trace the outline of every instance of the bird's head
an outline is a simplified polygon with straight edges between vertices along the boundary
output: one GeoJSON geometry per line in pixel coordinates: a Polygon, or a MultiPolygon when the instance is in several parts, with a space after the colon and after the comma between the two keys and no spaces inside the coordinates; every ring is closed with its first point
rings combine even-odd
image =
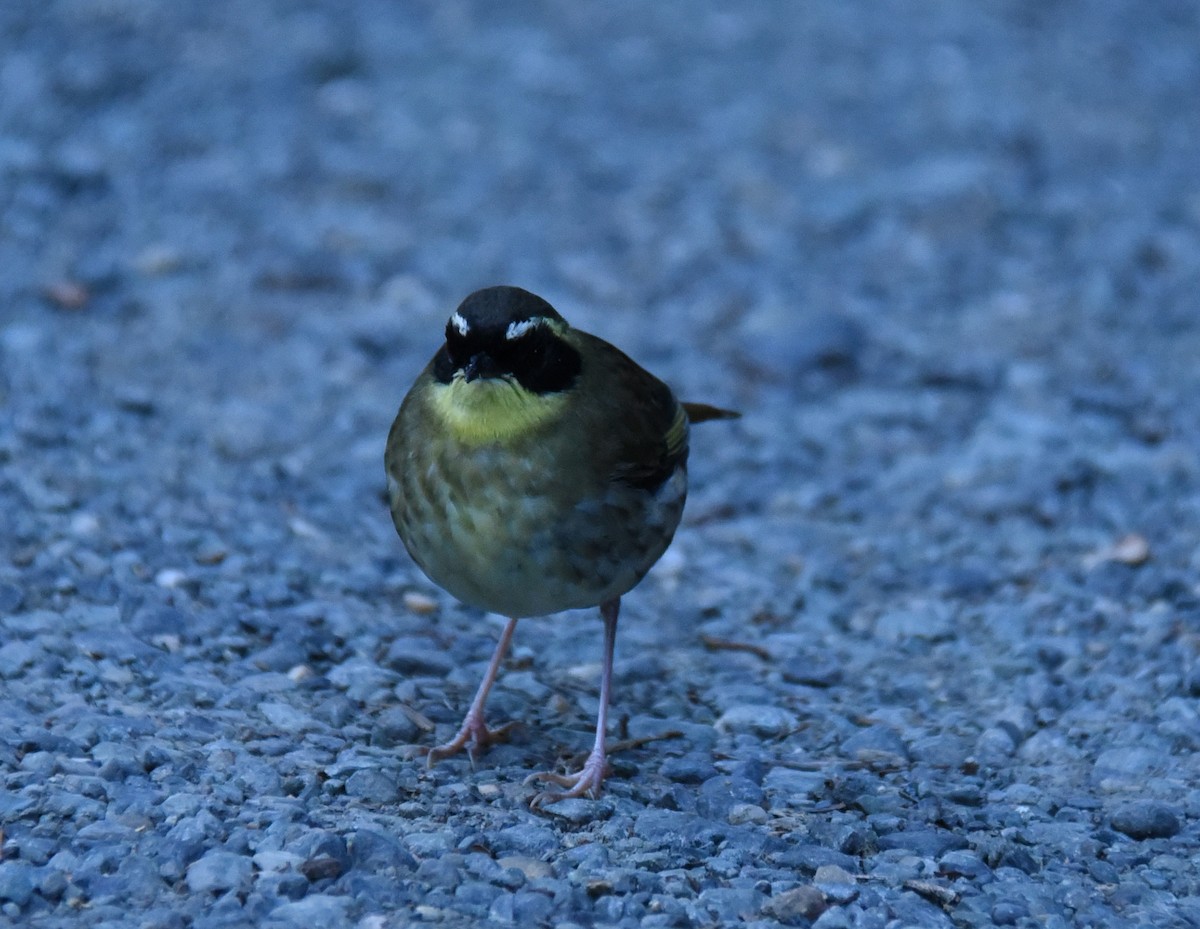
{"type": "Polygon", "coordinates": [[[497,285],[474,292],[464,300],[446,323],[446,342],[433,361],[433,377],[440,387],[435,401],[443,416],[459,430],[491,439],[517,433],[557,412],[581,373],[583,358],[567,337],[569,326],[547,301],[521,288],[497,285]]]}

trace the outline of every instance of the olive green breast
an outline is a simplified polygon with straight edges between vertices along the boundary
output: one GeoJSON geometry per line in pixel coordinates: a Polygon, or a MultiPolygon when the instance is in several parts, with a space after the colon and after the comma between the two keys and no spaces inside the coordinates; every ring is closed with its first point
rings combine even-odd
{"type": "Polygon", "coordinates": [[[595,605],[629,591],[666,549],[681,518],[686,492],[686,422],[668,389],[608,344],[574,331],[585,343],[585,363],[575,388],[557,395],[487,395],[466,389],[509,390],[504,384],[438,384],[427,367],[405,399],[390,432],[385,458],[393,521],[411,556],[434,582],[468,604],[510,616],[530,616],[595,605]],[[471,407],[483,421],[462,413],[471,407]]]}

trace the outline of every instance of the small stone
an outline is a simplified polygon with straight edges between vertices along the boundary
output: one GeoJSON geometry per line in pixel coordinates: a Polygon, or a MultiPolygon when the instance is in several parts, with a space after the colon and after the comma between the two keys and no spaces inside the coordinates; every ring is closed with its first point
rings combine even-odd
{"type": "Polygon", "coordinates": [[[721,924],[728,925],[750,920],[758,914],[763,905],[763,895],[753,888],[712,887],[701,892],[697,901],[699,906],[721,924]]]}
{"type": "Polygon", "coordinates": [[[895,730],[883,725],[874,725],[853,734],[842,743],[841,750],[844,755],[869,763],[901,766],[907,763],[909,756],[907,747],[895,730]]]}
{"type": "Polygon", "coordinates": [[[32,868],[26,862],[14,861],[0,862],[0,901],[6,901],[21,907],[28,903],[34,891],[34,881],[32,868]]]}
{"type": "Polygon", "coordinates": [[[154,580],[157,585],[164,588],[171,589],[178,588],[187,582],[188,578],[186,573],[182,570],[171,568],[159,570],[155,575],[154,580]]]}
{"type": "Polygon", "coordinates": [[[1093,777],[1106,789],[1136,787],[1144,784],[1146,777],[1165,768],[1168,760],[1162,753],[1150,748],[1124,746],[1105,750],[1096,757],[1093,769],[1093,777]]]}
{"type": "Polygon", "coordinates": [[[1177,834],[1182,828],[1180,816],[1171,806],[1153,801],[1138,801],[1124,807],[1115,812],[1112,817],[1112,828],[1134,839],[1168,838],[1177,834]]]}
{"type": "Polygon", "coordinates": [[[405,872],[416,870],[418,863],[412,854],[393,836],[380,831],[361,829],[350,835],[347,845],[355,868],[378,872],[386,871],[405,872]]]}
{"type": "Polygon", "coordinates": [[[273,909],[267,917],[267,927],[276,925],[314,927],[343,925],[354,902],[350,897],[325,894],[310,894],[301,900],[285,903],[273,909]]]}
{"type": "Polygon", "coordinates": [[[878,847],[883,850],[890,849],[899,849],[912,852],[915,856],[937,859],[948,851],[963,849],[968,846],[967,840],[960,835],[945,830],[913,828],[878,837],[878,847]]]}
{"type": "Polygon", "coordinates": [[[829,908],[824,893],[816,887],[809,885],[803,885],[778,895],[769,900],[762,909],[764,913],[782,922],[790,923],[799,919],[814,920],[829,908]]]}
{"type": "Polygon", "coordinates": [[[265,718],[278,730],[290,733],[301,733],[318,727],[315,721],[306,713],[286,703],[280,702],[265,702],[259,708],[265,718]]]}
{"type": "Polygon", "coordinates": [[[555,803],[546,805],[543,810],[548,816],[568,822],[574,825],[583,825],[608,818],[612,813],[612,806],[601,800],[591,800],[580,798],[566,798],[555,803]]]}
{"type": "Polygon", "coordinates": [[[765,823],[768,817],[766,810],[757,804],[741,803],[733,806],[729,811],[727,817],[728,822],[733,825],[756,824],[754,825],[765,823]]]}
{"type": "Polygon", "coordinates": [[[1104,562],[1114,562],[1131,566],[1140,566],[1149,560],[1151,552],[1148,540],[1138,533],[1128,533],[1115,541],[1110,545],[1090,553],[1084,560],[1085,566],[1090,569],[1104,562]]]}
{"type": "Polygon", "coordinates": [[[1016,925],[1019,921],[1029,916],[1029,910],[1023,903],[1014,901],[1002,901],[995,904],[991,911],[991,918],[994,924],[998,926],[1016,925]]]}
{"type": "Polygon", "coordinates": [[[513,912],[514,920],[520,925],[540,925],[548,922],[554,905],[553,899],[545,894],[522,889],[513,895],[513,912]]]}
{"type": "Polygon", "coordinates": [[[417,615],[430,615],[437,611],[438,604],[435,599],[425,594],[413,591],[403,593],[402,602],[406,609],[417,615]]]}
{"type": "Polygon", "coordinates": [[[421,637],[403,637],[392,641],[382,662],[388,668],[405,676],[445,677],[454,667],[454,661],[446,652],[433,648],[429,639],[421,637]]]}
{"type": "Polygon", "coordinates": [[[781,867],[798,869],[815,873],[821,866],[831,864],[840,866],[845,870],[856,867],[856,859],[846,854],[816,844],[798,844],[771,856],[774,863],[781,867]]]}
{"type": "Polygon", "coordinates": [[[522,823],[498,830],[492,838],[491,848],[498,855],[509,855],[513,854],[534,857],[546,857],[561,850],[561,842],[557,833],[550,829],[542,826],[522,823]]]}
{"type": "Polygon", "coordinates": [[[553,868],[550,863],[536,859],[523,856],[507,856],[496,859],[497,864],[504,869],[515,869],[521,872],[527,879],[532,880],[542,878],[550,878],[553,874],[553,868]]]}
{"type": "Polygon", "coordinates": [[[827,864],[817,868],[813,878],[814,883],[847,884],[855,884],[854,875],[837,864],[827,864]]]}
{"type": "Polygon", "coordinates": [[[973,881],[990,874],[991,870],[981,858],[973,852],[965,850],[953,850],[943,855],[938,864],[939,873],[951,878],[965,877],[973,881]]]}
{"type": "Polygon", "coordinates": [[[420,736],[420,729],[409,713],[399,706],[390,706],[378,715],[375,726],[372,728],[370,738],[371,744],[383,748],[393,748],[398,746],[411,744],[420,736]]]}
{"type": "Polygon", "coordinates": [[[483,881],[473,880],[464,882],[455,887],[454,896],[457,901],[468,906],[483,907],[490,907],[491,903],[504,891],[483,881]]]}
{"type": "Polygon", "coordinates": [[[859,893],[859,889],[853,875],[847,870],[836,864],[827,864],[817,868],[813,878],[813,885],[821,891],[828,903],[839,905],[845,905],[857,899],[859,893]]]}
{"type": "Polygon", "coordinates": [[[289,845],[286,850],[300,857],[305,861],[315,861],[322,858],[332,858],[339,863],[343,872],[349,870],[351,866],[350,854],[342,837],[335,833],[322,830],[314,830],[303,835],[289,845]]]}
{"type": "Polygon", "coordinates": [[[682,756],[668,758],[661,764],[660,772],[664,777],[682,784],[700,784],[718,774],[712,763],[711,758],[707,752],[691,752],[682,756]]]}
{"type": "Polygon", "coordinates": [[[344,866],[338,859],[327,856],[322,856],[305,861],[298,866],[297,870],[309,883],[315,883],[324,880],[334,880],[344,873],[344,866]]]}
{"type": "Polygon", "coordinates": [[[372,804],[386,804],[395,802],[399,797],[399,785],[397,779],[389,773],[376,769],[361,769],[350,776],[346,781],[345,790],[348,795],[372,804]]]}
{"type": "Polygon", "coordinates": [[[251,858],[231,852],[212,851],[188,866],[186,878],[189,889],[195,893],[212,892],[222,892],[238,888],[250,878],[252,870],[251,858]]]}
{"type": "Polygon", "coordinates": [[[740,705],[729,708],[715,723],[714,727],[720,732],[750,732],[761,737],[778,737],[786,734],[796,727],[796,714],[781,707],[769,705],[740,705]]]}
{"type": "Polygon", "coordinates": [[[299,855],[280,850],[262,850],[253,855],[252,861],[259,870],[264,872],[279,871],[279,872],[295,869],[304,862],[299,855]]]}
{"type": "Polygon", "coordinates": [[[83,284],[69,280],[57,280],[46,285],[44,292],[47,299],[60,309],[73,310],[79,310],[84,308],[91,298],[91,293],[83,284]]]}
{"type": "Polygon", "coordinates": [[[1009,728],[998,726],[991,726],[980,733],[975,748],[975,754],[979,760],[989,763],[1003,762],[1012,756],[1017,747],[1012,732],[1009,728]]]}
{"type": "Polygon", "coordinates": [[[38,660],[39,650],[28,642],[18,640],[9,642],[0,647],[0,678],[13,678],[18,676],[28,667],[32,665],[38,660]]]}

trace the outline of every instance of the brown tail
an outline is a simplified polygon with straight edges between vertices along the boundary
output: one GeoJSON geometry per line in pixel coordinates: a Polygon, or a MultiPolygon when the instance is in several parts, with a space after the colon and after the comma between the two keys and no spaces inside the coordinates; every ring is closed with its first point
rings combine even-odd
{"type": "Polygon", "coordinates": [[[683,402],[682,405],[690,423],[694,424],[711,420],[741,418],[741,413],[706,404],[683,402]]]}

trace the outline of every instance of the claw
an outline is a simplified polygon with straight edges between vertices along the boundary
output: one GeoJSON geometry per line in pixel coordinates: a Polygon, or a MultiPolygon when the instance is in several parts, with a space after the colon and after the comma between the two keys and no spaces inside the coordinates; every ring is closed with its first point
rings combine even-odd
{"type": "Polygon", "coordinates": [[[477,755],[490,744],[504,740],[516,723],[510,722],[495,729],[488,729],[484,719],[484,705],[515,631],[517,619],[510,619],[503,630],[483,679],[460,728],[454,738],[427,751],[427,768],[431,768],[437,761],[450,757],[466,749],[473,767],[477,755]]]}
{"type": "Polygon", "coordinates": [[[566,789],[560,792],[547,790],[539,792],[530,802],[530,808],[537,809],[570,798],[587,797],[598,799],[603,781],[608,771],[606,757],[603,751],[593,751],[580,771],[569,774],[560,774],[548,771],[532,774],[525,779],[524,784],[528,785],[538,781],[546,781],[566,789]]]}
{"type": "Polygon", "coordinates": [[[480,717],[474,717],[469,713],[454,738],[447,742],[426,750],[426,767],[431,769],[436,762],[455,755],[465,749],[473,766],[478,755],[490,745],[499,742],[505,741],[513,728],[519,724],[515,721],[511,721],[495,728],[489,728],[480,717]]]}

